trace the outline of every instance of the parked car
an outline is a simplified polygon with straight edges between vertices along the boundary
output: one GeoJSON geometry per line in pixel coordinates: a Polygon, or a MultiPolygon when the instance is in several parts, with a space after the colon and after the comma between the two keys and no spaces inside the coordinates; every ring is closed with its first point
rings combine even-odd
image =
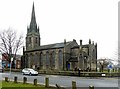
{"type": "Polygon", "coordinates": [[[33,69],[29,68],[25,68],[22,70],[22,74],[25,75],[38,75],[38,72],[33,69]]]}

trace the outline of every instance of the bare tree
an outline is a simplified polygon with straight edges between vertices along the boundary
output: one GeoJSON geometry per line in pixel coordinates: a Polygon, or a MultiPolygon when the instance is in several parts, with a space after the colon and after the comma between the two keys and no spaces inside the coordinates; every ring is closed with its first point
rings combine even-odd
{"type": "Polygon", "coordinates": [[[112,61],[114,60],[105,58],[103,59],[99,59],[98,62],[100,67],[100,71],[103,72],[104,68],[108,66],[108,64],[112,63],[112,61]]]}
{"type": "Polygon", "coordinates": [[[0,34],[0,51],[3,55],[4,52],[8,57],[7,58],[9,59],[7,59],[9,62],[10,64],[11,58],[12,56],[14,60],[16,58],[16,54],[21,47],[22,47],[23,41],[23,36],[22,35],[18,36],[17,37],[17,33],[11,29],[7,29],[9,30],[3,30],[0,34]]]}

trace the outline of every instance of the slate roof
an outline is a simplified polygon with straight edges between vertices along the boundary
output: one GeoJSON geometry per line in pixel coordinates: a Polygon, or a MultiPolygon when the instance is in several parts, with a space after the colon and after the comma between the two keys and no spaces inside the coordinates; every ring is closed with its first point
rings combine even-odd
{"type": "MultiPolygon", "coordinates": [[[[33,51],[44,50],[48,49],[46,50],[50,49],[63,48],[64,46],[64,42],[60,42],[62,43],[56,43],[47,45],[43,45],[35,48],[36,49],[31,50],[33,49],[30,50],[26,50],[29,51],[33,51]]],[[[69,41],[65,43],[67,44],[65,45],[68,45],[72,42],[74,41],[69,41]]]]}
{"type": "MultiPolygon", "coordinates": [[[[62,43],[57,43],[46,45],[40,46],[41,51],[43,49],[50,49],[59,48],[63,48],[64,46],[64,42],[60,42],[62,43]]],[[[68,41],[70,42],[66,42],[66,46],[67,45],[73,41],[68,41]]]]}
{"type": "Polygon", "coordinates": [[[70,49],[79,48],[79,45],[75,46],[70,49]]]}
{"type": "Polygon", "coordinates": [[[52,44],[40,46],[40,49],[48,49],[59,48],[64,47],[64,43],[55,43],[57,44],[52,44]]]}
{"type": "MultiPolygon", "coordinates": [[[[64,42],[60,42],[62,43],[57,43],[45,45],[40,46],[33,49],[26,50],[26,52],[39,51],[53,49],[64,48],[65,44],[64,46],[64,42]]],[[[75,46],[78,46],[77,42],[75,42],[77,41],[73,39],[73,41],[68,41],[66,42],[66,46],[69,46],[71,48],[75,46]]]]}

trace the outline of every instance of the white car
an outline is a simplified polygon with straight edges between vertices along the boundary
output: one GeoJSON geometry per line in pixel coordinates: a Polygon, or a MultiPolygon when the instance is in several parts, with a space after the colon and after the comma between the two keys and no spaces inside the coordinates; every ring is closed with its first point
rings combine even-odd
{"type": "Polygon", "coordinates": [[[25,75],[25,74],[28,75],[38,75],[38,72],[33,69],[29,68],[25,68],[22,70],[22,74],[25,75]]]}

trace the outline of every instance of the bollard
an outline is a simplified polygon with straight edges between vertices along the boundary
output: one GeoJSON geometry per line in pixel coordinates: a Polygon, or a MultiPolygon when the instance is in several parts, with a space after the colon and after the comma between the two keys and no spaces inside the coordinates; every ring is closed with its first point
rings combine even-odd
{"type": "Polygon", "coordinates": [[[34,79],[34,85],[37,85],[37,79],[34,79]]]}
{"type": "Polygon", "coordinates": [[[89,88],[90,89],[94,89],[94,86],[90,85],[89,88]]]}
{"type": "Polygon", "coordinates": [[[5,77],[5,82],[8,82],[8,77],[5,77]]]}
{"type": "Polygon", "coordinates": [[[25,77],[23,77],[23,82],[24,84],[27,83],[27,78],[25,77]]]}
{"type": "Polygon", "coordinates": [[[17,77],[15,75],[14,79],[14,83],[17,83],[17,77]]]}
{"type": "Polygon", "coordinates": [[[76,86],[76,82],[74,81],[72,81],[72,89],[77,89],[76,86]]]}
{"type": "Polygon", "coordinates": [[[45,87],[49,87],[49,78],[45,78],[45,87]]]}

